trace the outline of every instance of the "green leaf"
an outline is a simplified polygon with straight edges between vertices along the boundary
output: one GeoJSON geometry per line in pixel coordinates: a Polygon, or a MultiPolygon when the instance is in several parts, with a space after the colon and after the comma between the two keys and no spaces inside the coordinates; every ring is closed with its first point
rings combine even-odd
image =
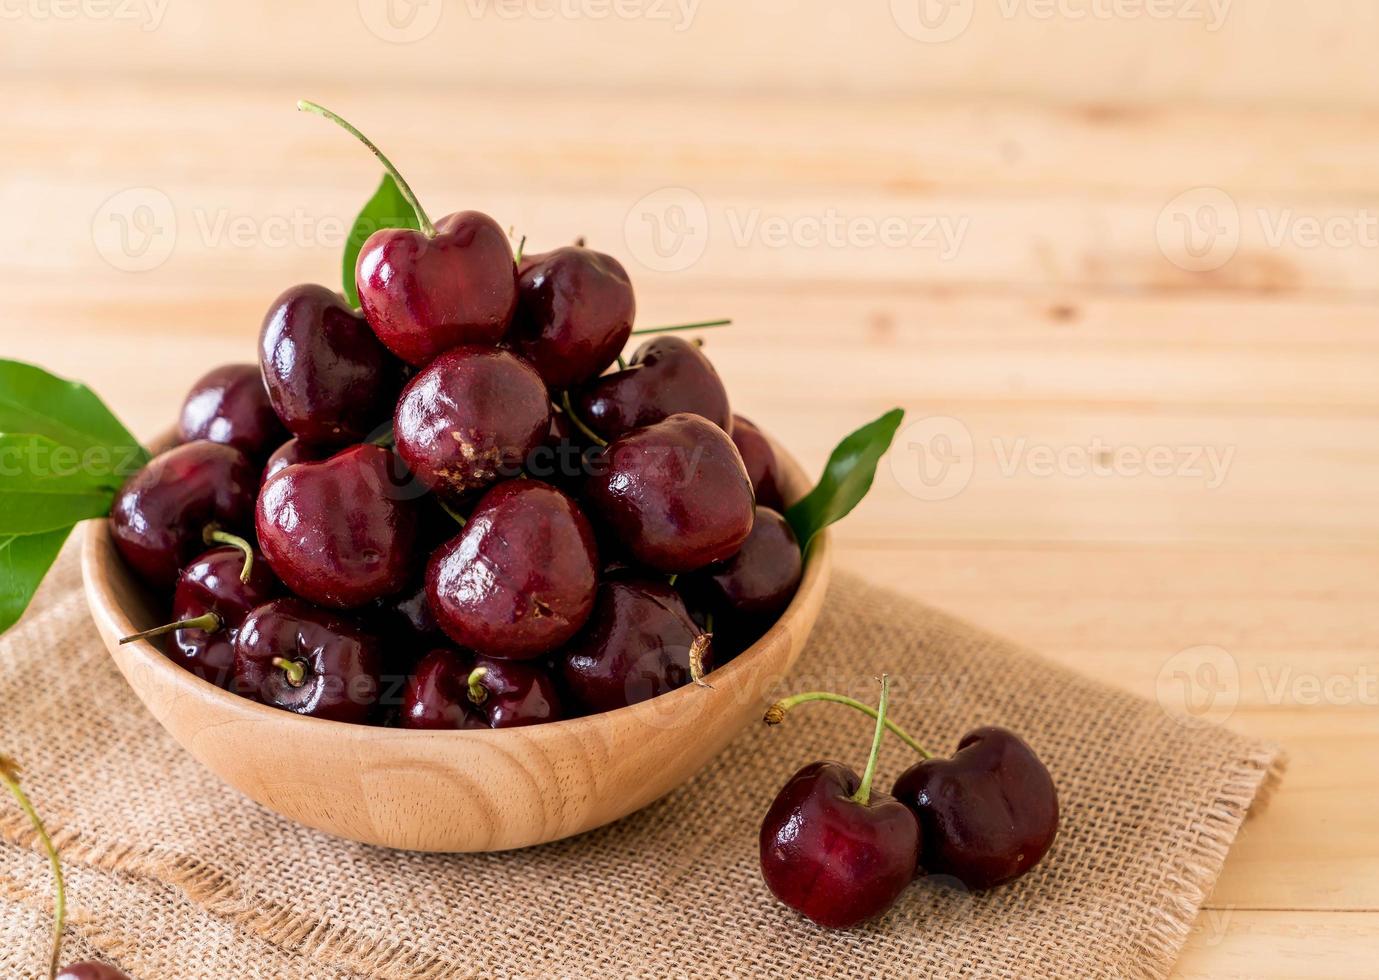
{"type": "Polygon", "coordinates": [[[149,457],[136,440],[93,392],[84,385],[57,377],[35,366],[17,361],[0,359],[0,432],[32,434],[46,436],[61,445],[79,448],[103,447],[136,453],[139,457],[136,465],[142,465],[149,457]]]}
{"type": "Polygon", "coordinates": [[[357,308],[359,303],[355,274],[358,255],[368,237],[378,230],[386,228],[402,228],[419,230],[421,225],[418,215],[402,193],[391,174],[385,173],[377,190],[358,215],[346,243],[342,265],[344,293],[351,305],[357,308]]]}
{"type": "Polygon", "coordinates": [[[40,534],[0,536],[0,634],[9,629],[20,617],[29,604],[39,584],[54,561],[71,531],[70,526],[40,534]]]}
{"type": "Polygon", "coordinates": [[[802,550],[806,550],[815,535],[822,529],[846,516],[865,496],[871,487],[879,460],[890,446],[904,414],[902,409],[896,408],[860,428],[843,439],[834,450],[819,482],[809,494],[789,508],[785,515],[800,543],[802,550]]]}
{"type": "Polygon", "coordinates": [[[0,434],[0,535],[43,533],[71,526],[77,522],[107,514],[115,494],[129,473],[128,464],[137,462],[106,447],[91,447],[84,449],[62,445],[45,436],[33,434],[0,434]]]}

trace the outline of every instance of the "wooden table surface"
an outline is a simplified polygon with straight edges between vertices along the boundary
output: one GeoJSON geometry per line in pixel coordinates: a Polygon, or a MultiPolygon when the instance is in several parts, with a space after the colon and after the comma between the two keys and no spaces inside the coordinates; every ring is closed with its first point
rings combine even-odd
{"type": "Polygon", "coordinates": [[[896,404],[908,421],[870,499],[840,530],[840,564],[1020,640],[1105,681],[1285,744],[1292,766],[1272,805],[1246,825],[1179,967],[1180,977],[1374,977],[1379,949],[1379,505],[1379,226],[1379,78],[1373,70],[1374,5],[1237,3],[1212,23],[1206,1],[1172,0],[1166,20],[1128,4],[1004,2],[998,9],[957,0],[920,21],[911,3],[625,1],[615,12],[605,0],[452,0],[210,4],[183,0],[23,0],[0,7],[0,285],[3,352],[91,382],[138,433],[167,426],[186,387],[205,367],[252,357],[261,314],[280,289],[300,281],[338,282],[339,237],[377,179],[377,165],[341,132],[292,108],[300,95],[338,107],[385,146],[435,213],[477,207],[514,226],[536,250],[580,236],[624,259],[637,284],[641,324],[733,316],[708,344],[741,410],[819,467],[841,433],[896,404]]]}

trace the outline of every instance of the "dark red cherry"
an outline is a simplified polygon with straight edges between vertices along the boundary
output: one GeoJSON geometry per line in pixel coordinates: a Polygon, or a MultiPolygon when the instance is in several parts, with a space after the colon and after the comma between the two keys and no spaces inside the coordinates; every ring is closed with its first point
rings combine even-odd
{"type": "Polygon", "coordinates": [[[698,646],[705,674],[714,668],[713,652],[676,591],[662,582],[618,579],[601,583],[593,614],[580,634],[562,651],[562,673],[566,688],[578,704],[590,712],[602,712],[645,701],[691,682],[691,649],[698,646]]]}
{"type": "Polygon", "coordinates": [[[247,584],[240,579],[246,555],[240,549],[232,546],[215,548],[201,555],[182,570],[174,593],[172,615],[175,621],[186,621],[212,614],[219,623],[208,626],[177,629],[167,650],[168,657],[196,675],[220,687],[227,687],[234,674],[234,644],[240,628],[251,611],[281,594],[280,584],[260,555],[254,555],[247,584]]]}
{"type": "Polygon", "coordinates": [[[398,453],[424,484],[453,495],[484,488],[503,476],[517,476],[531,452],[546,441],[550,430],[550,401],[545,387],[535,369],[515,355],[492,347],[464,346],[442,353],[408,383],[396,408],[394,431],[398,453]]]}
{"type": "Polygon", "coordinates": [[[236,447],[254,460],[262,460],[288,436],[270,402],[259,367],[253,364],[230,364],[213,369],[196,382],[185,399],[179,419],[179,441],[189,442],[203,439],[236,447]]]}
{"type": "Polygon", "coordinates": [[[344,297],[319,285],[308,284],[291,287],[276,300],[265,317],[260,337],[260,366],[273,407],[292,435],[317,445],[342,446],[372,438],[387,425],[402,379],[402,368],[378,340],[363,317],[350,308],[344,297]]]}
{"type": "Polygon", "coordinates": [[[404,693],[400,717],[400,727],[412,729],[480,729],[489,727],[486,721],[475,712],[468,695],[468,677],[471,670],[469,659],[447,646],[433,650],[422,658],[408,682],[404,693]]]}
{"type": "Polygon", "coordinates": [[[380,641],[351,618],[294,598],[277,599],[253,610],[242,625],[237,638],[233,690],[268,705],[308,716],[353,723],[365,723],[372,713],[379,696],[380,641]]]}
{"type": "Polygon", "coordinates": [[[111,511],[110,527],[115,546],[128,565],[151,584],[171,588],[182,566],[206,548],[205,530],[212,526],[238,534],[252,529],[254,501],[258,483],[258,469],[241,451],[226,445],[200,440],[178,446],[157,456],[127,481],[116,497],[111,511]]]}
{"type": "Polygon", "coordinates": [[[670,573],[687,572],[733,556],[744,543],[752,529],[754,502],[750,480],[735,446],[722,429],[698,415],[678,414],[648,427],[635,429],[618,438],[604,450],[602,464],[585,481],[585,493],[592,512],[603,521],[632,556],[647,566],[670,573]]]}
{"type": "Polygon", "coordinates": [[[264,469],[261,483],[266,483],[273,476],[288,466],[306,462],[321,462],[338,452],[340,447],[317,446],[294,437],[286,441],[270,455],[264,469]]]}
{"type": "Polygon", "coordinates": [[[924,840],[919,863],[925,873],[955,877],[970,889],[987,889],[1019,877],[1037,864],[1052,845],[1060,823],[1057,792],[1049,772],[1031,748],[1011,731],[996,727],[982,727],[965,734],[952,758],[932,758],[916,764],[899,776],[893,788],[894,795],[917,815],[924,840]]]}
{"type": "Polygon", "coordinates": [[[427,572],[428,600],[439,625],[458,644],[489,656],[527,659],[552,651],[571,638],[590,616],[596,589],[597,553],[591,526],[574,501],[560,490],[539,481],[527,479],[499,483],[479,500],[461,533],[439,549],[432,558],[427,572]]]}
{"type": "Polygon", "coordinates": [[[93,961],[83,961],[64,967],[56,976],[55,980],[131,980],[130,976],[110,965],[93,961]]]}
{"type": "Polygon", "coordinates": [[[777,898],[818,924],[830,928],[849,928],[873,918],[890,908],[912,880],[920,843],[920,831],[914,816],[901,802],[874,790],[863,803],[855,798],[862,780],[853,769],[837,762],[815,762],[800,769],[779,792],[767,813],[760,829],[760,860],[764,881],[777,898]]]}
{"type": "Polygon", "coordinates": [[[379,446],[361,445],[344,450],[324,462],[296,464],[283,469],[264,485],[258,500],[256,522],[260,546],[274,572],[296,594],[326,606],[347,608],[362,605],[405,588],[413,574],[413,551],[417,540],[419,504],[416,492],[392,454],[379,446]]]}
{"type": "Polygon", "coordinates": [[[518,280],[518,308],[510,336],[516,349],[534,365],[548,386],[563,390],[596,376],[613,363],[629,338],[635,314],[635,299],[627,272],[615,258],[584,247],[566,246],[544,254],[524,266],[518,280]]]}
{"type": "Polygon", "coordinates": [[[790,526],[783,516],[770,508],[757,506],[750,534],[738,552],[728,560],[708,566],[695,574],[688,586],[714,613],[718,622],[733,621],[756,626],[766,626],[783,611],[795,594],[802,577],[802,557],[798,542],[790,526]]]}
{"type": "Polygon", "coordinates": [[[534,663],[479,657],[473,661],[468,683],[468,695],[473,709],[486,719],[491,728],[510,728],[560,720],[567,716],[552,677],[544,667],[534,663]]]}
{"type": "Polygon", "coordinates": [[[420,231],[385,229],[376,232],[365,242],[357,260],[356,279],[363,312],[380,341],[396,355],[414,366],[422,366],[446,350],[465,344],[494,345],[503,337],[512,319],[517,300],[516,264],[505,232],[492,218],[472,210],[447,216],[436,223],[436,235],[430,238],[420,231]]]}
{"type": "Polygon", "coordinates": [[[769,441],[754,423],[740,415],[734,415],[731,436],[743,460],[752,483],[758,504],[783,512],[785,508],[782,490],[784,481],[776,455],[769,441]]]}
{"type": "Polygon", "coordinates": [[[608,441],[634,428],[651,425],[678,413],[692,413],[708,419],[726,432],[731,431],[732,419],[726,389],[715,370],[696,344],[675,336],[660,336],[644,343],[636,350],[627,368],[596,379],[577,395],[576,408],[581,420],[608,441]]]}

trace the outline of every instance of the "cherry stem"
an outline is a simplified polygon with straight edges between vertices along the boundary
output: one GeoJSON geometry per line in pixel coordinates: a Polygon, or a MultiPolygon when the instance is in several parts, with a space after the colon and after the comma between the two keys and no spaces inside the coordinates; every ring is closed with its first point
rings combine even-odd
{"type": "Polygon", "coordinates": [[[436,501],[443,511],[455,521],[461,528],[465,527],[467,523],[467,519],[455,510],[444,500],[437,496],[436,501]]]}
{"type": "Polygon", "coordinates": [[[626,370],[628,365],[626,361],[620,353],[617,357],[617,361],[620,370],[626,370]]]}
{"type": "Polygon", "coordinates": [[[488,668],[481,666],[473,669],[467,678],[468,696],[470,701],[476,705],[482,705],[489,695],[480,682],[488,672],[488,668]]]}
{"type": "Polygon", "coordinates": [[[339,125],[362,143],[375,155],[395,181],[401,194],[414,211],[423,232],[430,238],[436,237],[436,230],[410,186],[398,170],[376,145],[359,130],[342,117],[330,110],[316,103],[306,100],[299,100],[297,104],[298,111],[307,111],[321,116],[339,125]]]}
{"type": "Polygon", "coordinates": [[[729,325],[733,323],[731,319],[713,320],[684,324],[637,329],[630,333],[634,336],[711,328],[729,325]]]}
{"type": "Polygon", "coordinates": [[[608,441],[603,439],[590,429],[575,412],[572,406],[568,390],[562,392],[562,409],[569,420],[584,436],[602,448],[608,446],[608,441]]]}
{"type": "Polygon", "coordinates": [[[520,240],[514,256],[515,264],[520,265],[524,253],[524,249],[527,238],[524,234],[520,240]]]}
{"type": "Polygon", "coordinates": [[[874,734],[868,761],[858,788],[850,800],[862,806],[867,806],[870,799],[871,788],[877,764],[880,746],[885,729],[885,715],[888,707],[889,695],[889,677],[883,673],[880,679],[881,691],[874,734]]]}
{"type": "Polygon", "coordinates": [[[272,665],[284,671],[290,686],[298,688],[304,684],[305,678],[305,668],[299,662],[275,656],[271,661],[272,665]]]}
{"type": "Polygon", "coordinates": [[[207,527],[203,533],[203,540],[207,545],[222,544],[237,548],[245,555],[239,578],[242,584],[248,584],[251,576],[254,558],[252,545],[244,538],[219,529],[212,525],[207,527]]]}
{"type": "Polygon", "coordinates": [[[199,629],[211,633],[218,632],[224,627],[224,623],[218,615],[212,612],[208,612],[200,616],[177,621],[121,638],[118,644],[123,645],[133,642],[153,638],[184,629],[199,629]]]}
{"type": "Polygon", "coordinates": [[[62,938],[65,929],[66,901],[65,884],[58,852],[40,818],[19,783],[20,766],[4,755],[0,755],[0,781],[6,785],[32,824],[48,856],[54,880],[55,890],[54,915],[54,935],[48,975],[51,980],[55,979],[59,969],[62,938]]]}
{"type": "MultiPolygon", "coordinates": [[[[815,691],[801,693],[778,701],[771,705],[766,712],[763,719],[767,725],[779,725],[784,719],[785,713],[797,705],[813,701],[824,701],[846,705],[874,718],[878,717],[877,710],[853,698],[829,692],[815,691]]],[[[932,758],[932,754],[906,731],[887,717],[884,726],[925,759],[932,758]]]]}
{"type": "Polygon", "coordinates": [[[706,632],[696,637],[692,642],[689,649],[689,660],[691,679],[698,686],[712,689],[712,685],[703,680],[704,672],[703,657],[710,647],[712,642],[712,633],[706,632]]]}

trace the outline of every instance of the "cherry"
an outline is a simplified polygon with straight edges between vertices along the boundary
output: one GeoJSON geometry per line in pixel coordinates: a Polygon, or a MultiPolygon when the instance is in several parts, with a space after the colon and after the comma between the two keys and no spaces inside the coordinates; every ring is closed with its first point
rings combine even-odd
{"type": "Polygon", "coordinates": [[[783,512],[785,507],[781,488],[784,482],[776,455],[769,441],[754,423],[740,415],[733,415],[731,436],[742,457],[752,483],[758,504],[783,512]]]}
{"type": "Polygon", "coordinates": [[[1046,767],[1028,745],[1013,732],[999,727],[982,727],[965,734],[952,758],[928,758],[907,769],[894,783],[893,794],[916,815],[922,830],[923,846],[919,864],[928,874],[952,876],[971,889],[986,889],[1021,876],[1040,861],[1054,841],[1060,821],[1056,788],[1046,767]]]}
{"type": "Polygon", "coordinates": [[[251,364],[230,364],[213,369],[196,382],[186,397],[180,414],[178,435],[181,443],[204,439],[233,446],[255,460],[261,460],[286,438],[286,433],[271,404],[258,366],[251,364]]]}
{"type": "Polygon", "coordinates": [[[69,965],[57,973],[55,980],[132,980],[128,975],[110,965],[93,961],[84,961],[69,965]]]}
{"type": "Polygon", "coordinates": [[[300,463],[281,470],[264,485],[258,499],[256,521],[260,546],[272,570],[294,593],[325,606],[356,607],[405,588],[412,574],[411,560],[418,533],[419,508],[414,488],[406,486],[395,456],[375,445],[358,445],[345,450],[320,463],[300,463]]]}
{"type": "Polygon", "coordinates": [[[579,418],[601,437],[610,440],[634,428],[651,425],[677,413],[693,413],[708,419],[726,432],[731,430],[732,420],[726,389],[715,370],[696,344],[675,336],[661,336],[645,342],[635,351],[626,368],[596,379],[579,393],[575,400],[579,418]]]}
{"type": "Polygon", "coordinates": [[[783,516],[770,508],[757,505],[750,534],[738,552],[730,558],[697,571],[686,586],[702,599],[718,620],[758,630],[767,626],[784,610],[794,596],[802,577],[802,555],[795,534],[783,516]]]}
{"type": "Polygon", "coordinates": [[[357,260],[356,279],[363,313],[381,342],[400,358],[416,366],[423,366],[445,350],[465,344],[494,345],[503,337],[513,317],[517,301],[516,264],[505,232],[491,217],[475,211],[463,211],[443,218],[430,230],[385,229],[375,232],[365,243],[357,260]]]}
{"type": "Polygon", "coordinates": [[[306,462],[319,462],[327,459],[338,451],[338,447],[317,446],[294,437],[283,443],[270,455],[263,471],[262,482],[266,484],[270,478],[288,466],[306,462]]]}
{"type": "Polygon", "coordinates": [[[683,686],[714,667],[710,638],[695,624],[678,593],[671,586],[656,581],[619,578],[601,583],[594,610],[584,630],[561,652],[562,672],[566,688],[580,705],[591,712],[602,712],[644,701],[683,686]]]}
{"type": "Polygon", "coordinates": [[[489,726],[496,729],[522,726],[560,720],[567,716],[552,677],[543,667],[530,663],[477,657],[467,680],[468,696],[474,710],[487,719],[489,726]]]}
{"type": "Polygon", "coordinates": [[[401,727],[412,729],[480,729],[489,727],[485,721],[471,710],[473,706],[468,697],[467,679],[471,669],[466,659],[453,649],[441,647],[431,651],[418,664],[405,689],[400,718],[401,727]]]}
{"type": "Polygon", "coordinates": [[[523,263],[518,282],[518,308],[510,337],[516,349],[532,363],[550,388],[564,389],[594,378],[615,361],[630,336],[635,312],[635,301],[630,280],[623,266],[611,256],[578,246],[566,246],[523,263]]]}
{"type": "Polygon", "coordinates": [[[591,527],[573,500],[559,489],[536,480],[513,480],[498,484],[479,499],[462,532],[434,553],[427,571],[428,602],[441,627],[457,643],[489,656],[527,659],[551,651],[570,639],[584,624],[594,606],[598,555],[591,527]]]}
{"type": "Polygon", "coordinates": [[[236,641],[234,691],[265,704],[308,716],[352,723],[365,723],[372,712],[379,693],[380,641],[349,618],[295,598],[276,599],[253,610],[242,625],[236,641]]]}
{"type": "Polygon", "coordinates": [[[504,474],[515,477],[533,450],[545,443],[551,428],[550,400],[541,378],[531,366],[510,353],[490,347],[462,346],[441,354],[408,383],[396,407],[394,430],[398,453],[424,484],[454,495],[486,487],[504,474]]]}
{"type": "Polygon", "coordinates": [[[402,378],[402,367],[377,340],[368,323],[349,306],[343,296],[319,285],[306,284],[287,289],[267,311],[260,337],[260,360],[263,378],[274,409],[288,430],[302,440],[324,446],[341,446],[366,440],[388,421],[402,378]]]}
{"type": "Polygon", "coordinates": [[[238,449],[203,439],[178,446],[157,456],[127,481],[116,497],[110,515],[111,534],[118,551],[129,566],[151,584],[171,589],[183,564],[205,548],[204,534],[209,527],[235,532],[250,529],[258,480],[257,467],[238,449]]]}
{"type": "Polygon", "coordinates": [[[647,427],[635,429],[619,437],[604,450],[602,464],[586,481],[585,492],[592,511],[607,524],[621,544],[641,563],[671,573],[691,571],[732,556],[744,544],[752,528],[754,502],[750,480],[735,446],[722,429],[698,415],[678,414],[647,427]]]}
{"type": "Polygon", "coordinates": [[[244,541],[236,545],[213,548],[199,556],[180,573],[173,599],[172,614],[175,622],[121,639],[121,644],[173,632],[173,645],[166,651],[169,658],[203,679],[220,687],[227,687],[233,675],[235,639],[244,620],[252,610],[276,597],[282,591],[279,582],[259,555],[244,541]]]}
{"type": "Polygon", "coordinates": [[[775,798],[762,823],[759,840],[761,868],[765,882],[778,899],[820,925],[830,928],[849,928],[882,914],[893,905],[913,878],[920,847],[920,827],[913,814],[897,800],[872,788],[888,699],[888,680],[883,676],[878,719],[866,768],[860,779],[854,770],[838,762],[814,762],[796,772],[775,798]]]}

